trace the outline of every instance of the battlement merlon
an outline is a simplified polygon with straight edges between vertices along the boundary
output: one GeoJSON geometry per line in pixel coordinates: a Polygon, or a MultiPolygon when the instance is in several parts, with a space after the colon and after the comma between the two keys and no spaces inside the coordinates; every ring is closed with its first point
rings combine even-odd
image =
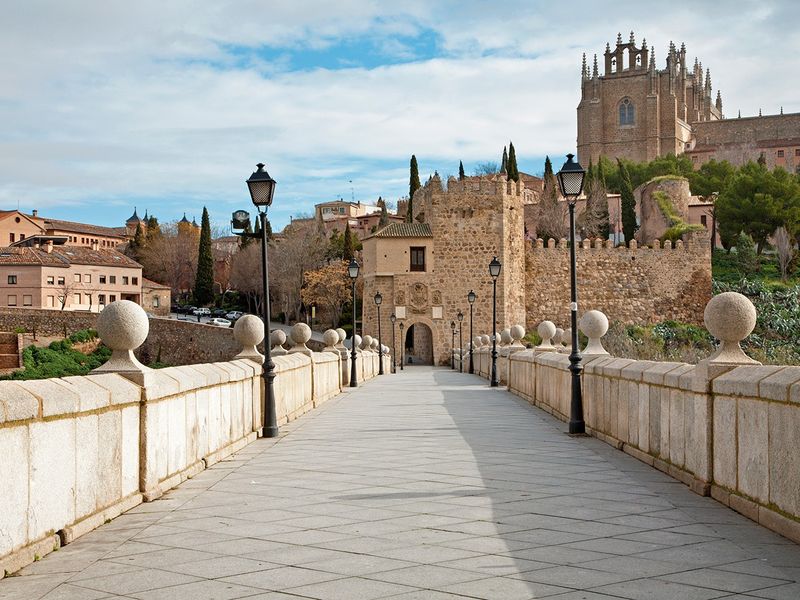
{"type": "MultiPolygon", "coordinates": [[[[661,242],[656,240],[649,245],[640,246],[635,239],[630,242],[628,246],[615,246],[612,240],[598,238],[594,239],[587,239],[577,242],[576,250],[607,250],[612,252],[629,251],[664,251],[681,250],[695,252],[699,250],[705,253],[710,247],[710,233],[706,230],[688,231],[683,237],[675,242],[668,240],[661,242]]],[[[545,240],[539,238],[531,241],[532,248],[542,250],[550,250],[565,251],[570,247],[566,239],[556,240],[552,238],[545,240]]]]}

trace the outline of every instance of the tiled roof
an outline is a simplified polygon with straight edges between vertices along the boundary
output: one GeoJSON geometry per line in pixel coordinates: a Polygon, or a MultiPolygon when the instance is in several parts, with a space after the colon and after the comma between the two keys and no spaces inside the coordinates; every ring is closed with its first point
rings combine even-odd
{"type": "Polygon", "coordinates": [[[146,278],[142,278],[142,287],[149,289],[171,289],[170,286],[165,285],[158,283],[146,278]]]}
{"type": "Polygon", "coordinates": [[[133,268],[141,268],[141,265],[132,259],[113,249],[102,249],[94,250],[90,248],[71,246],[54,246],[50,254],[44,248],[20,247],[0,247],[0,265],[42,265],[67,267],[71,264],[106,266],[115,266],[133,268]]]}
{"type": "Polygon", "coordinates": [[[91,235],[119,237],[126,237],[126,232],[125,228],[119,227],[106,227],[88,224],[52,219],[44,219],[45,228],[49,229],[79,233],[83,233],[91,235]]]}
{"type": "Polygon", "coordinates": [[[374,234],[372,237],[432,237],[430,225],[426,223],[392,223],[374,234]]]}

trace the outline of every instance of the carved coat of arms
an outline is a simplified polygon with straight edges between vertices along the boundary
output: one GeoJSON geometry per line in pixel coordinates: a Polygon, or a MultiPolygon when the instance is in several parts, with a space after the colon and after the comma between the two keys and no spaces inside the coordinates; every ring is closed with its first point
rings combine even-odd
{"type": "Polygon", "coordinates": [[[428,304],[428,287],[422,283],[416,283],[410,288],[409,299],[409,303],[412,310],[417,313],[424,313],[428,304]]]}

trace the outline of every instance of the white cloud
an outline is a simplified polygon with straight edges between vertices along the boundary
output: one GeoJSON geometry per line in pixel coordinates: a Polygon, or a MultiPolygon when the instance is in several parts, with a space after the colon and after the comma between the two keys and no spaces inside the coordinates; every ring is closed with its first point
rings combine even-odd
{"type": "Polygon", "coordinates": [[[488,12],[485,3],[344,1],[340,2],[219,2],[199,4],[187,1],[91,2],[77,10],[71,2],[17,2],[0,25],[0,203],[45,208],[138,198],[165,199],[158,208],[170,217],[211,204],[214,218],[224,220],[228,209],[247,200],[243,182],[256,160],[263,160],[281,185],[275,209],[279,221],[336,195],[349,196],[351,178],[358,194],[395,198],[405,190],[408,157],[415,152],[424,172],[456,173],[458,161],[496,160],[502,146],[512,138],[521,157],[562,153],[574,147],[581,51],[600,54],[620,29],[646,35],[662,67],[668,40],[685,41],[690,56],[699,55],[722,90],[726,113],[776,112],[781,104],[787,112],[800,111],[800,97],[785,84],[800,47],[794,25],[800,16],[794,2],[726,2],[724,13],[716,4],[680,2],[662,5],[618,2],[613,16],[595,2],[564,5],[522,2],[488,12]],[[365,36],[381,42],[375,46],[394,59],[416,55],[407,38],[433,29],[441,45],[440,57],[372,68],[289,70],[289,54],[298,49],[333,49],[340,41],[365,36]],[[243,60],[231,47],[261,50],[243,60]]]}

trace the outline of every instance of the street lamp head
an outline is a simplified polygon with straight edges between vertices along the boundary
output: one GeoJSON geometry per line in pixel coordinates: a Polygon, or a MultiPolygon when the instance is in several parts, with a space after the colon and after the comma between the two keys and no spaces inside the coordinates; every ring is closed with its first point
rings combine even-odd
{"type": "Polygon", "coordinates": [[[402,335],[402,332],[404,328],[404,323],[401,321],[399,325],[399,327],[402,335]]]}
{"type": "Polygon", "coordinates": [[[580,195],[582,191],[585,175],[585,171],[578,162],[573,160],[574,154],[567,154],[567,161],[558,173],[557,178],[562,195],[573,204],[580,195]]]}
{"type": "Polygon", "coordinates": [[[253,172],[247,182],[253,204],[258,207],[263,207],[268,208],[272,202],[276,183],[264,168],[264,163],[257,163],[257,171],[253,172]]]}
{"type": "Polygon", "coordinates": [[[456,327],[455,321],[451,321],[450,327],[451,325],[451,330],[455,331],[456,327]]]}
{"type": "Polygon", "coordinates": [[[390,316],[390,321],[394,324],[396,321],[396,316],[393,312],[390,316]]]}
{"type": "Polygon", "coordinates": [[[501,264],[495,255],[489,265],[489,270],[490,274],[493,279],[497,279],[501,271],[501,264]]]}
{"type": "Polygon", "coordinates": [[[382,302],[382,296],[380,292],[376,292],[375,296],[374,297],[374,301],[377,306],[380,306],[382,302]]]}
{"type": "Polygon", "coordinates": [[[354,280],[358,277],[360,266],[356,259],[352,258],[348,266],[348,274],[350,278],[354,280]]]}
{"type": "Polygon", "coordinates": [[[464,315],[460,310],[457,315],[457,318],[459,322],[463,321],[464,315]]]}
{"type": "Polygon", "coordinates": [[[245,230],[250,224],[250,216],[248,212],[243,210],[237,210],[232,213],[232,217],[231,226],[232,230],[245,230]]]}
{"type": "Polygon", "coordinates": [[[467,297],[469,304],[473,304],[476,300],[477,296],[473,290],[469,290],[471,291],[467,294],[467,297]]]}

